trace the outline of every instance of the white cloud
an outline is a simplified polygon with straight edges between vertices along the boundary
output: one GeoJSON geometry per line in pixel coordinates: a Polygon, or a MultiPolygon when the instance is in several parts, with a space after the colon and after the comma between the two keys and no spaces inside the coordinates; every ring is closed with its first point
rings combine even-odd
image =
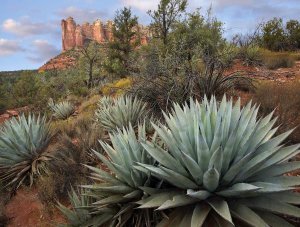
{"type": "Polygon", "coordinates": [[[132,7],[137,9],[141,11],[146,11],[156,9],[159,3],[159,0],[122,0],[123,4],[128,7],[132,7]]]}
{"type": "Polygon", "coordinates": [[[10,40],[4,39],[0,39],[0,56],[6,56],[15,54],[15,53],[24,51],[24,50],[19,44],[17,41],[10,40]]]}
{"type": "Polygon", "coordinates": [[[74,20],[78,23],[89,22],[93,22],[97,19],[102,19],[106,18],[108,14],[106,12],[98,10],[92,9],[82,9],[72,6],[71,6],[57,12],[57,15],[63,18],[66,18],[70,16],[74,18],[74,20]]]}
{"type": "Polygon", "coordinates": [[[34,62],[41,63],[42,63],[49,60],[60,53],[60,51],[53,45],[46,40],[34,40],[32,43],[32,54],[26,58],[34,62]]]}
{"type": "Polygon", "coordinates": [[[23,17],[25,18],[21,18],[19,21],[12,19],[7,19],[3,22],[2,27],[4,31],[14,34],[18,36],[28,36],[45,34],[49,33],[53,33],[55,30],[55,26],[54,24],[46,23],[37,23],[30,21],[30,17],[23,17]]]}

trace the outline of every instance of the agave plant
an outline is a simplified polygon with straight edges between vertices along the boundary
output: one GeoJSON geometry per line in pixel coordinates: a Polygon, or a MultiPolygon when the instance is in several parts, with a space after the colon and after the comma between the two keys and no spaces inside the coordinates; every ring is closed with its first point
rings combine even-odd
{"type": "Polygon", "coordinates": [[[128,127],[130,123],[135,128],[139,123],[139,122],[143,121],[147,114],[146,108],[146,104],[135,97],[129,96],[122,96],[115,99],[108,97],[104,97],[100,100],[98,106],[100,107],[96,111],[95,116],[96,114],[96,119],[103,127],[109,131],[117,130],[115,129],[119,128],[128,127]]]}
{"type": "Polygon", "coordinates": [[[68,118],[75,112],[75,108],[73,104],[68,101],[64,101],[56,104],[55,105],[52,99],[50,99],[48,103],[48,105],[53,112],[53,116],[57,119],[59,119],[64,120],[68,118]]]}
{"type": "Polygon", "coordinates": [[[23,115],[5,122],[3,126],[0,130],[0,181],[4,182],[6,186],[13,186],[15,189],[19,187],[25,179],[30,178],[30,184],[33,184],[34,176],[41,174],[44,169],[44,164],[51,159],[51,155],[45,152],[44,149],[48,144],[51,137],[50,128],[49,124],[47,122],[46,117],[36,116],[30,113],[27,118],[23,115]]]}
{"type": "Polygon", "coordinates": [[[169,115],[165,114],[166,125],[153,125],[163,145],[152,142],[143,142],[143,146],[150,155],[159,162],[158,167],[140,162],[136,168],[145,173],[149,172],[170,185],[163,190],[152,190],[149,197],[139,201],[140,208],[156,208],[160,210],[171,210],[170,218],[162,221],[162,226],[240,226],[244,224],[248,226],[293,226],[282,217],[300,217],[300,209],[294,205],[300,204],[300,195],[294,192],[295,186],[300,185],[300,177],[283,175],[300,167],[300,162],[288,162],[290,158],[299,153],[299,145],[284,146],[282,143],[292,131],[273,137],[278,128],[272,128],[277,120],[272,118],[273,113],[263,118],[257,119],[258,107],[250,103],[241,109],[239,100],[233,107],[232,100],[227,101],[225,96],[220,104],[213,98],[209,101],[205,98],[202,104],[192,100],[182,107],[177,104],[169,115]]]}
{"type": "MultiPolygon", "coordinates": [[[[146,139],[145,126],[138,126],[138,138],[135,134],[133,127],[129,125],[129,128],[122,131],[119,129],[110,135],[112,146],[106,143],[101,142],[101,144],[106,153],[107,157],[95,151],[95,153],[104,164],[108,167],[109,171],[105,171],[99,168],[87,166],[92,172],[92,179],[96,181],[95,184],[81,186],[91,191],[87,193],[97,201],[89,205],[90,209],[96,209],[98,214],[102,214],[104,208],[104,214],[109,215],[113,214],[108,223],[114,226],[123,226],[127,224],[132,227],[135,223],[141,223],[141,226],[150,226],[150,218],[149,210],[135,210],[137,204],[133,203],[141,199],[143,195],[142,187],[153,186],[148,173],[139,172],[133,167],[136,162],[153,165],[155,161],[143,148],[140,141],[146,139]],[[111,213],[107,213],[107,209],[110,209],[111,213]]],[[[108,226],[107,222],[105,226],[108,226]]]]}
{"type": "Polygon", "coordinates": [[[82,188],[77,192],[72,188],[71,192],[69,194],[69,200],[71,203],[72,209],[70,209],[58,202],[58,208],[66,218],[68,220],[69,224],[65,225],[61,224],[60,226],[70,226],[74,227],[89,226],[99,226],[104,223],[110,218],[112,218],[112,215],[108,213],[106,216],[106,214],[98,215],[96,216],[91,214],[92,210],[91,210],[87,207],[95,200],[89,196],[87,196],[88,190],[83,188],[82,188]]]}

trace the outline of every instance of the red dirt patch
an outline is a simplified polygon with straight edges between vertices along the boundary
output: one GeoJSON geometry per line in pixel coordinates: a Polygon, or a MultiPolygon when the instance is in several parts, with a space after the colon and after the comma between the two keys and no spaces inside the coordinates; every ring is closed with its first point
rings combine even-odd
{"type": "Polygon", "coordinates": [[[54,215],[50,215],[46,208],[42,204],[38,197],[38,193],[36,189],[21,188],[17,193],[6,206],[6,215],[10,220],[7,226],[10,227],[42,227],[55,226],[56,223],[66,223],[63,217],[59,213],[56,209],[53,214],[54,215]]]}

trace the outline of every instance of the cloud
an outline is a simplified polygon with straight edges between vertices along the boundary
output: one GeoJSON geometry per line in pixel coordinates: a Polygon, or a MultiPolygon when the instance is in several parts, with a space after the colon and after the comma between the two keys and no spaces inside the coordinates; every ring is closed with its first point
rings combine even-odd
{"type": "Polygon", "coordinates": [[[15,53],[25,51],[19,44],[17,41],[10,40],[4,39],[0,39],[0,57],[3,56],[7,56],[15,54],[15,53]]]}
{"type": "Polygon", "coordinates": [[[74,18],[74,20],[78,23],[89,22],[93,22],[98,19],[108,18],[106,17],[108,16],[107,12],[101,11],[102,10],[88,9],[80,9],[76,7],[72,6],[71,6],[57,12],[57,15],[62,18],[66,18],[70,16],[74,18]]]}
{"type": "Polygon", "coordinates": [[[32,49],[32,54],[26,57],[33,62],[40,63],[42,63],[49,60],[60,53],[59,49],[58,49],[53,45],[46,40],[34,40],[31,47],[32,49]]]}
{"type": "Polygon", "coordinates": [[[24,37],[25,36],[29,36],[45,34],[49,34],[54,33],[56,29],[55,24],[51,23],[45,23],[39,22],[41,23],[32,22],[29,17],[23,17],[18,21],[14,19],[7,19],[3,22],[2,27],[4,31],[20,36],[24,37]]]}
{"type": "Polygon", "coordinates": [[[159,4],[159,0],[122,0],[122,2],[125,6],[130,7],[132,7],[137,9],[141,11],[153,10],[153,9],[157,8],[158,4],[159,4]]]}

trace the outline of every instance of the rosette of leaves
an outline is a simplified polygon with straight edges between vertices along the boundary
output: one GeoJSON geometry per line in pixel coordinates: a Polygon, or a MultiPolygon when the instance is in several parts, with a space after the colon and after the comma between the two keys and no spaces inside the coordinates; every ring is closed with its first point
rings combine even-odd
{"type": "Polygon", "coordinates": [[[115,130],[118,128],[122,129],[124,127],[128,127],[130,123],[134,128],[138,126],[138,124],[143,122],[146,116],[147,116],[146,103],[140,100],[136,97],[128,96],[121,96],[117,98],[104,97],[99,101],[98,108],[95,113],[96,119],[106,130],[111,131],[115,130]]]}
{"type": "Polygon", "coordinates": [[[95,201],[94,200],[94,199],[87,195],[88,191],[87,189],[82,188],[77,191],[79,192],[77,192],[72,188],[71,192],[69,194],[69,199],[72,208],[70,209],[62,204],[58,202],[58,208],[66,218],[67,219],[69,223],[65,225],[63,224],[58,225],[61,226],[70,226],[74,227],[91,226],[99,226],[106,222],[108,219],[112,218],[113,215],[109,213],[104,213],[104,211],[102,215],[93,215],[92,212],[93,212],[88,206],[95,201]]]}
{"type": "Polygon", "coordinates": [[[67,101],[63,101],[55,104],[51,98],[48,103],[48,105],[53,112],[53,116],[57,119],[63,120],[67,119],[72,115],[73,115],[75,111],[75,107],[71,102],[67,101]]]}
{"type": "Polygon", "coordinates": [[[294,205],[300,205],[300,195],[294,192],[295,186],[300,185],[300,178],[295,176],[288,176],[283,174],[300,168],[300,162],[288,162],[290,158],[298,154],[300,145],[284,146],[283,142],[290,134],[292,130],[282,134],[274,136],[278,128],[274,126],[276,119],[272,119],[273,113],[263,118],[257,118],[258,109],[256,105],[252,106],[251,102],[241,109],[239,100],[234,106],[232,100],[227,101],[225,96],[219,105],[214,97],[209,101],[205,98],[202,104],[192,100],[183,106],[175,104],[173,111],[169,114],[164,114],[166,125],[153,125],[163,144],[160,145],[154,142],[143,142],[143,148],[159,163],[158,167],[140,162],[136,168],[145,173],[150,172],[154,176],[170,185],[163,190],[152,190],[150,196],[139,201],[141,209],[155,208],[169,213],[169,217],[162,221],[161,226],[190,226],[194,227],[205,226],[292,226],[284,217],[300,217],[300,209],[294,205]]]}
{"type": "Polygon", "coordinates": [[[53,157],[45,151],[45,149],[49,142],[52,136],[51,137],[50,127],[45,116],[30,114],[26,118],[24,114],[17,118],[13,118],[5,123],[0,129],[0,181],[4,183],[7,186],[11,186],[16,190],[25,180],[29,179],[31,186],[35,176],[39,175],[45,171],[45,164],[53,157]]]}
{"type": "Polygon", "coordinates": [[[85,206],[90,210],[94,217],[102,216],[106,222],[94,226],[125,226],[135,226],[138,222],[140,226],[151,226],[153,219],[153,213],[150,209],[142,210],[135,209],[137,206],[136,202],[140,200],[144,195],[142,188],[145,187],[155,188],[160,182],[153,182],[150,178],[149,173],[144,173],[139,171],[134,168],[136,162],[154,165],[154,160],[144,149],[140,143],[146,139],[145,125],[139,126],[137,136],[131,124],[128,129],[118,129],[110,135],[112,145],[103,142],[99,142],[103,148],[105,153],[94,151],[95,155],[103,162],[102,168],[98,167],[87,166],[92,172],[91,177],[94,183],[89,185],[82,185],[82,187],[88,191],[87,195],[93,198],[93,202],[85,206]]]}

